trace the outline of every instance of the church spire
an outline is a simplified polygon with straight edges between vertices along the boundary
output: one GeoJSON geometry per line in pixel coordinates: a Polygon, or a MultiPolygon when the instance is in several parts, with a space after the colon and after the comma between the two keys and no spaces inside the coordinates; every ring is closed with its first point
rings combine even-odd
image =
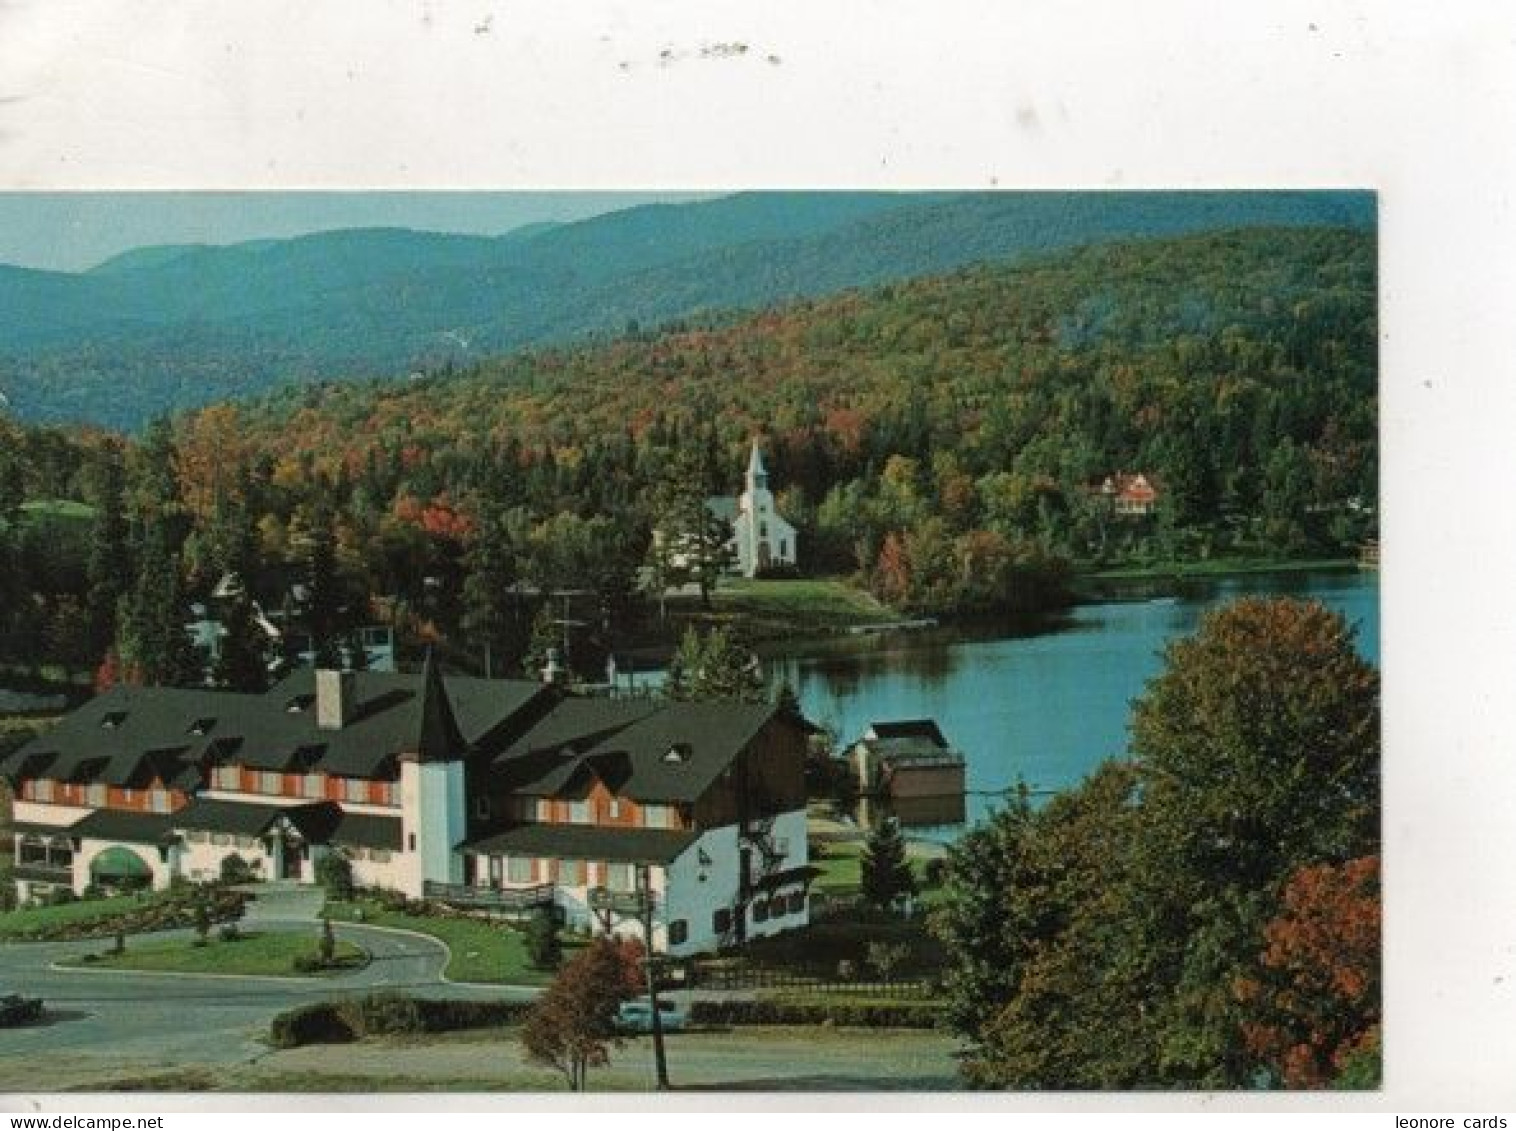
{"type": "Polygon", "coordinates": [[[752,443],[749,463],[746,475],[749,490],[767,488],[767,474],[760,447],[759,440],[755,437],[752,443]]]}
{"type": "Polygon", "coordinates": [[[467,745],[462,735],[445,689],[433,652],[429,647],[423,669],[419,736],[417,744],[417,760],[421,762],[451,761],[462,757],[467,745]]]}

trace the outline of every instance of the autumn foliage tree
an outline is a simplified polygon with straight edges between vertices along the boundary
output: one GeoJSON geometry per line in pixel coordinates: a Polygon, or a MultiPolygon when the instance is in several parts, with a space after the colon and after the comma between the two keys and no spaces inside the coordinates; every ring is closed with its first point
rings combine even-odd
{"type": "Polygon", "coordinates": [[[1366,1052],[1377,1053],[1382,1008],[1380,967],[1381,915],[1379,859],[1368,855],[1342,864],[1313,865],[1296,871],[1284,888],[1279,914],[1264,927],[1265,947],[1253,972],[1238,979],[1233,990],[1244,1008],[1242,1031],[1248,1050],[1271,1068],[1274,1078],[1291,1088],[1320,1088],[1338,1080],[1350,1061],[1366,1052]]]}
{"type": "MultiPolygon", "coordinates": [[[[1378,852],[1379,683],[1376,671],[1355,652],[1352,629],[1316,602],[1249,598],[1208,614],[1197,633],[1169,646],[1166,669],[1151,682],[1133,711],[1132,764],[1105,767],[1039,811],[1021,803],[964,838],[951,856],[946,900],[935,922],[951,954],[947,980],[953,1024],[971,1041],[964,1069],[969,1082],[984,1087],[1242,1087],[1255,1083],[1267,1042],[1290,1042],[1268,1052],[1300,1080],[1364,1038],[1368,999],[1377,1000],[1377,986],[1347,982],[1332,992],[1368,995],[1347,1010],[1347,1033],[1316,1027],[1304,1002],[1271,997],[1309,956],[1307,909],[1320,904],[1320,931],[1333,915],[1363,954],[1377,956],[1377,942],[1361,928],[1371,915],[1365,904],[1328,904],[1316,868],[1378,852]],[[1274,922],[1289,884],[1286,901],[1287,926],[1274,922]],[[1260,973],[1259,953],[1272,955],[1260,973]]],[[[1360,972],[1378,957],[1347,960],[1360,972]]],[[[1367,881],[1350,890],[1368,901],[1367,881]]]]}
{"type": "Polygon", "coordinates": [[[529,1060],[561,1071],[571,1091],[584,1091],[588,1069],[608,1064],[610,1047],[619,1043],[615,1022],[618,1005],[639,993],[643,952],[639,942],[598,937],[561,968],[553,982],[533,1006],[522,1025],[520,1038],[529,1060]]]}

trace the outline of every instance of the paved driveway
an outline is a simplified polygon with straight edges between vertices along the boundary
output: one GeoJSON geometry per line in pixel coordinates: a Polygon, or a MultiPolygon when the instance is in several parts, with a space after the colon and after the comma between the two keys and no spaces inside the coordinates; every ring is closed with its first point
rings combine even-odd
{"type": "MultiPolygon", "coordinates": [[[[383,988],[423,991],[429,996],[511,999],[531,998],[535,991],[520,988],[456,986],[440,980],[447,953],[436,940],[352,924],[333,924],[337,936],[360,944],[373,958],[364,969],[332,978],[292,979],[195,976],[51,969],[54,962],[108,946],[104,940],[0,945],[0,991],[42,996],[50,1017],[40,1025],[0,1030],[0,1062],[67,1051],[164,1064],[244,1061],[267,1052],[259,1041],[274,1013],[307,1002],[383,988]]],[[[256,923],[259,930],[313,931],[310,919],[291,921],[264,918],[256,923]]],[[[156,938],[187,937],[192,932],[181,931],[152,936],[156,938]]],[[[18,1087],[15,1079],[0,1080],[0,1090],[18,1087]]],[[[46,1080],[23,1086],[47,1091],[46,1080]]]]}

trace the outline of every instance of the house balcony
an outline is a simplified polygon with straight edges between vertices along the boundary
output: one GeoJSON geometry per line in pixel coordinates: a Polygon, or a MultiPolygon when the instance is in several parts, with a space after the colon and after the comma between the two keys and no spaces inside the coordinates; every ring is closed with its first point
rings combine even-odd
{"type": "Polygon", "coordinates": [[[462,907],[506,913],[529,913],[539,907],[551,907],[554,903],[554,887],[549,883],[520,888],[497,889],[425,880],[423,887],[423,898],[462,907]]]}
{"type": "Polygon", "coordinates": [[[73,881],[73,871],[70,865],[39,862],[17,862],[12,868],[13,879],[71,885],[73,881]]]}
{"type": "Polygon", "coordinates": [[[638,916],[643,914],[650,900],[656,909],[656,896],[642,891],[614,891],[601,886],[588,890],[587,898],[590,909],[597,912],[611,912],[619,915],[638,916]]]}

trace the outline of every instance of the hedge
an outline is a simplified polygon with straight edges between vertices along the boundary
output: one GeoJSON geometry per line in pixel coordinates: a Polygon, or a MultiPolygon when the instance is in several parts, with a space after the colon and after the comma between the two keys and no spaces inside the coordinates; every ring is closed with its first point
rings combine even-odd
{"type": "Polygon", "coordinates": [[[353,999],[320,1002],[288,1010],[273,1017],[270,1028],[270,1044],[280,1049],[312,1044],[345,1043],[369,1036],[443,1032],[464,1029],[502,1026],[522,1020],[530,1003],[514,1002],[415,998],[395,992],[380,992],[353,999]]]}
{"type": "Polygon", "coordinates": [[[854,1027],[928,1029],[941,1025],[942,1013],[940,1007],[927,1002],[873,1003],[846,1002],[798,1002],[762,999],[738,1001],[696,1001],[691,1005],[690,1020],[697,1025],[830,1025],[854,1027]]]}

